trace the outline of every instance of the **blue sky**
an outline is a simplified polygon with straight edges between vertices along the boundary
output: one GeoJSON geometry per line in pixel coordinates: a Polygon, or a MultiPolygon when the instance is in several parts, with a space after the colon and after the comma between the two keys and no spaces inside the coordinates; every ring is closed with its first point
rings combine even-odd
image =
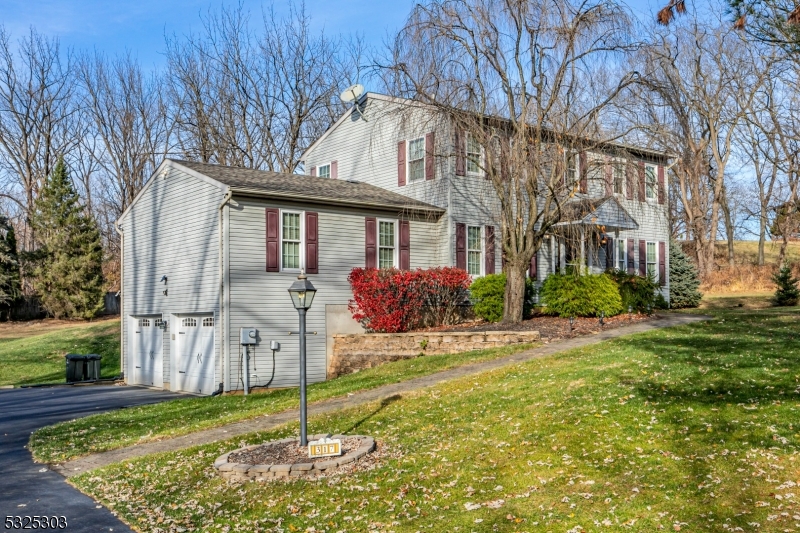
{"type": "MultiPolygon", "coordinates": [[[[45,35],[59,37],[63,45],[81,50],[96,49],[112,55],[130,50],[147,66],[163,66],[164,33],[182,35],[200,28],[200,13],[226,5],[235,5],[239,1],[167,0],[108,1],[96,0],[2,0],[0,7],[0,21],[15,37],[25,33],[32,26],[45,35]]],[[[306,8],[312,19],[312,28],[330,33],[361,33],[371,45],[380,46],[388,35],[397,30],[415,2],[408,0],[379,1],[373,0],[306,0],[306,8]]],[[[632,0],[628,3],[637,15],[651,17],[662,2],[655,0],[632,0]]],[[[264,6],[270,6],[270,1],[242,0],[243,6],[258,18],[264,6]]],[[[275,2],[275,8],[279,13],[287,11],[286,2],[275,2]]]]}

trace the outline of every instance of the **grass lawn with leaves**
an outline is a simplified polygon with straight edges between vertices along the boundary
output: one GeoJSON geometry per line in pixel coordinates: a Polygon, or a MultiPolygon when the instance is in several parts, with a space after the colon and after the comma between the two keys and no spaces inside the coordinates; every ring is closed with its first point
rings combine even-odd
{"type": "MultiPolygon", "coordinates": [[[[37,461],[52,463],[65,461],[80,456],[167,437],[173,437],[298,407],[299,399],[297,388],[291,388],[254,393],[247,396],[229,395],[214,397],[191,397],[155,404],[109,412],[82,418],[43,428],[33,434],[29,443],[29,448],[37,461]]],[[[390,363],[324,382],[310,385],[308,389],[308,401],[313,402],[345,395],[349,393],[407,380],[464,365],[498,358],[531,348],[531,343],[456,354],[427,356],[390,363]]]]}
{"type": "Polygon", "coordinates": [[[64,357],[65,353],[97,354],[102,355],[101,366],[101,377],[114,377],[120,373],[119,319],[107,319],[94,322],[39,321],[28,323],[17,323],[11,322],[0,324],[0,386],[45,383],[65,383],[65,361],[64,357]]]}
{"type": "Polygon", "coordinates": [[[716,320],[634,335],[446,383],[390,401],[310,419],[309,432],[354,432],[374,436],[387,455],[373,470],[327,480],[228,484],[212,469],[214,459],[230,449],[298,433],[296,424],[274,431],[120,463],[73,478],[72,482],[143,531],[389,531],[508,532],[539,531],[577,533],[593,531],[797,531],[800,527],[800,457],[798,453],[800,398],[800,333],[797,328],[798,308],[761,310],[715,310],[716,320]]]}

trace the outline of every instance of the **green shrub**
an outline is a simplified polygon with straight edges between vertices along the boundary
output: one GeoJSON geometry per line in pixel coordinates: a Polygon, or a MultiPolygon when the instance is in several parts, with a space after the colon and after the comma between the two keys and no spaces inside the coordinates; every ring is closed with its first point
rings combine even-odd
{"type": "Polygon", "coordinates": [[[692,308],[698,306],[703,295],[698,290],[700,281],[697,270],[693,262],[684,252],[681,246],[674,241],[670,241],[669,260],[670,307],[674,309],[683,308],[692,308]]]}
{"type": "MultiPolygon", "coordinates": [[[[470,294],[473,305],[473,310],[476,315],[490,322],[498,322],[503,318],[504,298],[506,283],[506,275],[502,273],[487,275],[476,279],[470,287],[470,294]]],[[[532,280],[526,279],[525,299],[523,309],[523,314],[525,318],[529,317],[533,307],[536,290],[532,280]]]]}
{"type": "Polygon", "coordinates": [[[623,309],[622,299],[617,285],[611,277],[606,274],[592,275],[561,274],[557,273],[548,276],[542,286],[540,293],[543,303],[547,306],[542,310],[548,314],[554,314],[562,317],[579,316],[598,316],[603,312],[607,317],[619,314],[623,309]]]}
{"type": "Polygon", "coordinates": [[[630,308],[634,311],[645,313],[657,307],[656,296],[656,292],[659,288],[657,284],[651,276],[643,277],[628,273],[622,270],[614,270],[609,274],[617,284],[622,301],[623,310],[630,308]]]}
{"type": "Polygon", "coordinates": [[[784,265],[772,278],[777,288],[773,298],[774,305],[779,306],[796,306],[800,297],[800,291],[797,286],[799,279],[793,277],[791,269],[788,265],[784,265]]]}

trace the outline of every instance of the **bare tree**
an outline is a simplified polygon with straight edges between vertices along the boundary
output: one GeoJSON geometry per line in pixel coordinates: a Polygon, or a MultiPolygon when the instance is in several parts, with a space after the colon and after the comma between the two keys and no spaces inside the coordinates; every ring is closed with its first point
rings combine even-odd
{"type": "Polygon", "coordinates": [[[455,137],[456,166],[463,164],[475,166],[485,176],[492,189],[501,228],[501,239],[507,277],[503,321],[514,322],[522,319],[525,278],[531,259],[562,215],[567,205],[585,185],[585,153],[610,138],[602,129],[603,113],[612,99],[632,78],[624,75],[609,78],[605,64],[618,62],[620,53],[633,47],[629,40],[629,20],[624,11],[612,1],[591,2],[552,0],[445,0],[427,2],[416,7],[394,43],[383,69],[385,80],[400,95],[418,101],[443,124],[450,125],[455,137]],[[469,156],[480,151],[482,156],[469,156]]]}

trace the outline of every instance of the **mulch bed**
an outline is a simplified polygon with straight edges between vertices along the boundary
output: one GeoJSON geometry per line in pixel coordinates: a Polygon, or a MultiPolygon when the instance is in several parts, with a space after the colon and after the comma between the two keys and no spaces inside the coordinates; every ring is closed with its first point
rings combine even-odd
{"type": "MultiPolygon", "coordinates": [[[[255,448],[231,453],[228,460],[231,463],[237,463],[253,465],[264,464],[310,464],[331,460],[330,456],[314,458],[308,458],[308,447],[300,446],[298,441],[265,445],[255,448]]],[[[342,455],[358,448],[362,440],[356,437],[348,437],[342,440],[342,455]]]]}
{"type": "Polygon", "coordinates": [[[602,330],[612,329],[654,319],[656,315],[647,315],[635,313],[631,314],[624,313],[616,316],[605,318],[601,329],[598,318],[584,318],[576,317],[571,332],[568,318],[555,317],[542,315],[514,324],[493,323],[482,321],[466,323],[455,326],[445,326],[437,328],[430,328],[423,331],[481,332],[490,331],[538,331],[541,335],[543,341],[550,342],[555,340],[597,333],[602,330]]]}

